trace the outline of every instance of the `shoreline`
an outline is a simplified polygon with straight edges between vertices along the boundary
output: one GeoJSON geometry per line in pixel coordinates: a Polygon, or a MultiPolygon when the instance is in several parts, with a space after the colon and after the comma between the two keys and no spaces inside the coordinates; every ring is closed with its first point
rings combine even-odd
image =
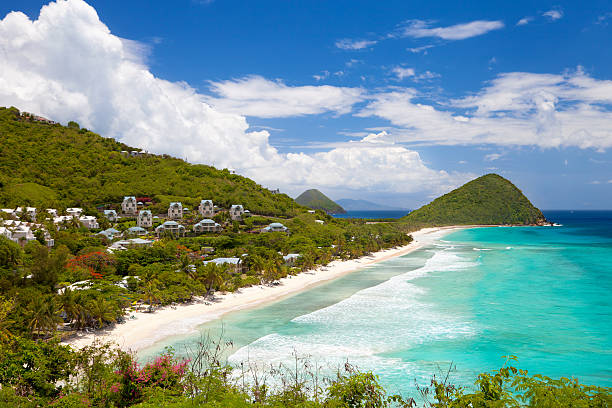
{"type": "Polygon", "coordinates": [[[383,250],[357,259],[344,261],[336,260],[324,266],[281,279],[277,285],[268,286],[260,285],[242,288],[235,292],[216,295],[214,301],[205,302],[200,296],[195,303],[184,304],[160,308],[151,313],[145,312],[133,312],[134,319],[128,319],[122,324],[116,324],[109,329],[88,333],[80,332],[62,343],[77,348],[81,348],[93,344],[95,340],[116,343],[122,350],[136,352],[150,347],[163,339],[177,335],[184,335],[195,332],[198,326],[217,319],[228,313],[263,305],[303,291],[359,270],[367,266],[416,251],[434,240],[453,231],[475,227],[473,226],[450,226],[446,227],[425,228],[411,233],[413,240],[410,244],[400,247],[383,250]]]}

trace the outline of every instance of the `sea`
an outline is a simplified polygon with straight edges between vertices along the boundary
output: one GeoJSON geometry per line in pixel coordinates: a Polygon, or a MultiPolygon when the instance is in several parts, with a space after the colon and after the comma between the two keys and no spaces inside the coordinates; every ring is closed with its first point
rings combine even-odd
{"type": "Polygon", "coordinates": [[[252,364],[293,366],[296,358],[304,358],[323,375],[331,375],[347,362],[364,371],[373,371],[390,392],[415,396],[417,385],[428,385],[432,377],[447,377],[455,384],[470,387],[479,373],[500,368],[510,354],[517,357],[514,366],[551,377],[576,377],[583,383],[612,387],[612,211],[546,211],[545,217],[561,225],[556,227],[498,227],[465,229],[441,236],[417,251],[376,264],[298,294],[252,309],[235,312],[200,327],[197,334],[169,338],[140,353],[143,360],[171,345],[180,355],[206,336],[232,340],[225,357],[237,366],[246,361],[252,364]]]}

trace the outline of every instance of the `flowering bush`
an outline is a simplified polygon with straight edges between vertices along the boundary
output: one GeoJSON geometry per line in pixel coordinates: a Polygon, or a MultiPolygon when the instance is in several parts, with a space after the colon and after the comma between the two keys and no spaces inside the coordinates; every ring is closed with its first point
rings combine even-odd
{"type": "Polygon", "coordinates": [[[74,271],[80,268],[84,268],[89,271],[92,278],[100,280],[110,267],[114,266],[115,261],[108,253],[98,251],[74,257],[67,262],[67,268],[74,271]]]}

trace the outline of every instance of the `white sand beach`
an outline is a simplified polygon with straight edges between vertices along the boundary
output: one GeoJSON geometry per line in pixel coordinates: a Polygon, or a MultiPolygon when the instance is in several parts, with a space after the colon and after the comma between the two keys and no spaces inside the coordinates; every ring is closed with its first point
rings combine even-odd
{"type": "Polygon", "coordinates": [[[119,324],[108,330],[91,333],[80,333],[65,342],[78,349],[91,344],[96,340],[117,343],[122,349],[136,352],[150,346],[166,337],[194,332],[199,325],[219,318],[227,313],[256,306],[288,296],[355,271],[369,265],[412,252],[450,232],[466,227],[459,227],[425,228],[413,233],[413,240],[409,245],[377,252],[359,259],[344,261],[334,261],[325,266],[280,280],[278,285],[268,286],[261,285],[243,288],[233,293],[216,294],[216,302],[205,302],[201,298],[197,303],[160,308],[152,313],[142,312],[131,313],[135,318],[128,318],[124,324],[119,324]]]}

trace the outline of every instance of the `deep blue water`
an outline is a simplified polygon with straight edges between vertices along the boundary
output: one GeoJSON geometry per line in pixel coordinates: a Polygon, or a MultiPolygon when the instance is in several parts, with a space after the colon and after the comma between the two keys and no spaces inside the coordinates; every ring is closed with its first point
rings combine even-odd
{"type": "Polygon", "coordinates": [[[394,218],[400,218],[406,215],[411,211],[407,210],[401,210],[399,211],[349,211],[345,214],[334,214],[333,217],[338,218],[360,218],[371,219],[394,218]]]}
{"type": "MultiPolygon", "coordinates": [[[[236,363],[247,359],[264,363],[290,363],[295,351],[329,367],[341,365],[347,360],[366,370],[373,370],[390,390],[415,395],[414,381],[426,385],[432,374],[439,374],[453,364],[452,381],[465,385],[473,383],[477,373],[498,368],[504,363],[502,356],[512,354],[519,357],[518,367],[549,376],[575,376],[586,383],[612,387],[612,212],[571,212],[549,211],[544,213],[550,220],[562,223],[563,227],[499,227],[466,229],[437,238],[424,248],[407,255],[374,265],[334,281],[268,305],[227,315],[221,320],[201,326],[201,331],[218,333],[223,325],[226,336],[236,342],[229,361],[236,363]]],[[[199,336],[174,337],[146,352],[152,353],[168,343],[180,350],[183,345],[193,343],[199,336]]]]}

